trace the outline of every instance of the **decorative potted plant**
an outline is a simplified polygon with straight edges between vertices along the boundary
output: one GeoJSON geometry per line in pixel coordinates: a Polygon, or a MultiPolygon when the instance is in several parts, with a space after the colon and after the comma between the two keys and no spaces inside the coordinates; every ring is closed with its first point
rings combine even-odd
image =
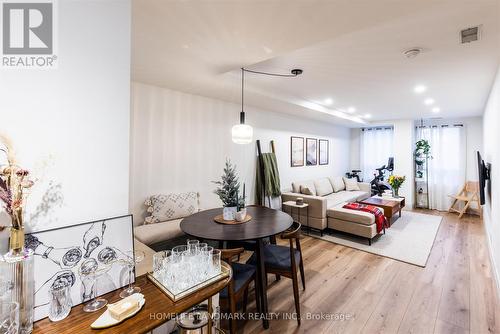
{"type": "Polygon", "coordinates": [[[392,188],[393,190],[393,197],[398,198],[399,198],[399,188],[401,187],[405,180],[405,176],[393,175],[391,175],[388,180],[388,182],[392,188]]]}
{"type": "Polygon", "coordinates": [[[214,184],[218,185],[218,186],[214,193],[218,195],[221,200],[223,204],[223,220],[235,220],[235,216],[238,210],[239,200],[239,190],[240,186],[236,172],[236,166],[231,164],[230,160],[226,160],[224,169],[224,173],[221,178],[221,181],[213,181],[214,184]]]}
{"type": "Polygon", "coordinates": [[[417,166],[421,166],[425,163],[426,159],[432,159],[431,152],[431,147],[428,141],[424,139],[420,139],[420,140],[416,142],[416,146],[414,154],[415,160],[415,162],[417,166]]]}

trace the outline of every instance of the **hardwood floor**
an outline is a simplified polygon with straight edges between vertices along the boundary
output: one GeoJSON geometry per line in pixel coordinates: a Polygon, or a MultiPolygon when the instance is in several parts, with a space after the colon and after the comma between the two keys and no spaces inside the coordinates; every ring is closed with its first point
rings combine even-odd
{"type": "MultiPolygon", "coordinates": [[[[443,219],[426,267],[422,268],[306,236],[302,241],[307,289],[300,292],[303,321],[300,328],[295,320],[285,319],[272,319],[268,333],[425,333],[500,333],[500,307],[487,247],[486,237],[482,222],[477,216],[465,216],[459,221],[456,215],[426,211],[422,213],[443,215],[443,219]],[[348,320],[330,319],[307,319],[308,314],[348,316],[348,320]]],[[[291,279],[276,281],[269,275],[269,311],[280,313],[294,313],[294,305],[291,279]]],[[[260,321],[249,321],[239,324],[240,333],[261,333],[263,329],[260,321]]],[[[249,305],[248,312],[255,312],[255,304],[253,300],[249,305]]]]}

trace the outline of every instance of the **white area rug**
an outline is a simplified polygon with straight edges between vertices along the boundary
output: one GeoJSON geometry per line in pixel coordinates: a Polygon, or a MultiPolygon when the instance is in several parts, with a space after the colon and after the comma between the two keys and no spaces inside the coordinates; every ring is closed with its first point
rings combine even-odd
{"type": "Polygon", "coordinates": [[[430,253],[442,219],[441,216],[430,215],[406,211],[402,211],[402,218],[397,219],[389,229],[386,229],[386,233],[378,236],[372,240],[372,245],[368,246],[368,240],[363,238],[340,233],[335,231],[330,235],[319,236],[311,232],[311,236],[327,241],[390,258],[423,267],[425,266],[430,253]]]}

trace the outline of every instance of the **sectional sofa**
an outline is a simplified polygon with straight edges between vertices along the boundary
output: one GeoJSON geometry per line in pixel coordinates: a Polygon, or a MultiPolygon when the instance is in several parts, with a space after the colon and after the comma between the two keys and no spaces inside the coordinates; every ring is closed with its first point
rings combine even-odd
{"type": "Polygon", "coordinates": [[[367,198],[371,196],[371,189],[369,183],[362,183],[358,182],[354,179],[349,179],[341,177],[325,177],[314,180],[302,181],[293,181],[291,190],[282,194],[282,201],[294,201],[300,197],[304,199],[304,202],[309,204],[308,210],[300,210],[300,216],[295,211],[291,212],[294,219],[315,229],[322,231],[328,227],[334,229],[362,236],[369,238],[373,238],[374,224],[375,220],[372,214],[363,212],[344,209],[342,207],[346,202],[359,201],[367,198]]]}

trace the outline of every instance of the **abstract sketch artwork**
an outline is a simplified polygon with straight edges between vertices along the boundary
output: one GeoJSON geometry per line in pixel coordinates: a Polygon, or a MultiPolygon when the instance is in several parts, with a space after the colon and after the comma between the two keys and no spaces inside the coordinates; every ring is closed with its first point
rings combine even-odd
{"type": "Polygon", "coordinates": [[[71,297],[73,306],[80,304],[91,299],[92,283],[88,278],[81,279],[78,269],[82,266],[86,268],[97,268],[102,264],[111,264],[111,269],[98,279],[97,290],[98,296],[122,287],[128,283],[128,276],[125,261],[127,257],[126,252],[133,251],[133,238],[132,215],[107,219],[45,231],[36,232],[26,235],[25,247],[33,250],[35,254],[34,268],[35,272],[35,321],[47,317],[49,309],[49,290],[51,286],[56,286],[60,284],[71,284],[71,297]]]}

